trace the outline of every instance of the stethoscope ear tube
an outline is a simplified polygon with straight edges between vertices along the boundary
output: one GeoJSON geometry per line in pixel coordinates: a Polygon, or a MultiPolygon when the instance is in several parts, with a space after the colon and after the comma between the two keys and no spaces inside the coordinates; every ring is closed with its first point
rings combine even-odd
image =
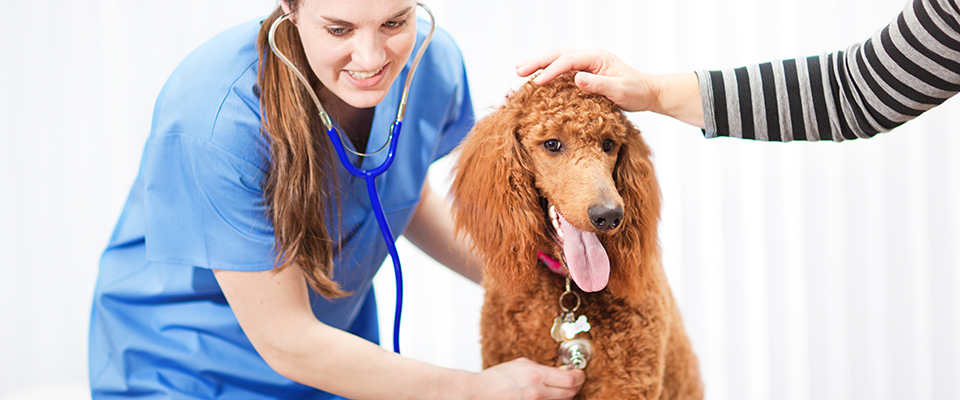
{"type": "Polygon", "coordinates": [[[393,337],[393,351],[400,354],[399,341],[400,324],[403,296],[403,281],[399,257],[394,238],[384,213],[374,179],[385,172],[394,161],[411,82],[417,67],[435,31],[436,22],[433,13],[425,4],[418,2],[419,6],[426,10],[430,17],[431,28],[421,45],[414,59],[406,78],[395,122],[391,125],[387,142],[379,149],[372,153],[361,153],[345,147],[343,136],[323,107],[306,77],[277,47],[275,41],[275,32],[280,23],[289,19],[291,14],[286,14],[276,19],[272,24],[268,32],[268,42],[272,51],[294,74],[306,89],[317,108],[321,120],[342,164],[351,174],[364,179],[374,213],[394,267],[397,291],[393,337]],[[373,156],[389,146],[386,158],[381,165],[369,170],[365,170],[353,165],[346,151],[362,157],[373,156]]]}
{"type": "Polygon", "coordinates": [[[316,94],[306,77],[301,72],[278,48],[275,42],[275,33],[278,26],[283,22],[290,19],[291,14],[284,14],[273,22],[268,32],[268,43],[272,51],[278,58],[278,59],[290,69],[306,89],[318,109],[321,120],[327,130],[334,126],[332,121],[321,104],[316,94]]]}
{"type": "Polygon", "coordinates": [[[402,121],[405,113],[408,94],[409,94],[410,84],[421,59],[434,34],[436,25],[434,16],[430,8],[420,1],[416,4],[424,9],[430,17],[431,23],[430,31],[428,33],[420,47],[414,59],[405,81],[404,88],[401,98],[396,121],[402,121]]]}

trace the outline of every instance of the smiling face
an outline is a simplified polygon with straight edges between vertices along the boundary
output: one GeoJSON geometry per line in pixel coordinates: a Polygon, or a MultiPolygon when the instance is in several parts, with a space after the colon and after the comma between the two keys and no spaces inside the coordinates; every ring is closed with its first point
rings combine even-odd
{"type": "MultiPolygon", "coordinates": [[[[318,94],[324,103],[333,100],[332,96],[355,108],[370,108],[381,102],[402,70],[413,50],[416,38],[416,2],[412,0],[356,0],[348,1],[326,0],[302,0],[295,11],[294,18],[310,67],[325,88],[318,94]]],[[[286,13],[292,11],[285,0],[281,5],[286,13]]]]}

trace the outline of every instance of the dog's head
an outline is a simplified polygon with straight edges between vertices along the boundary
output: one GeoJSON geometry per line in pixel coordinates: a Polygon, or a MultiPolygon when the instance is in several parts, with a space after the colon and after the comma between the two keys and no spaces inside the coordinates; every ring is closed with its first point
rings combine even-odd
{"type": "Polygon", "coordinates": [[[468,235],[486,266],[486,275],[498,285],[522,285],[531,282],[538,250],[565,260],[571,277],[583,291],[599,291],[607,287],[616,292],[630,290],[645,262],[654,262],[660,256],[655,232],[659,216],[659,191],[653,171],[649,150],[639,133],[617,106],[604,97],[583,92],[574,85],[572,74],[566,74],[541,87],[529,82],[507,97],[505,104],[480,121],[461,146],[453,185],[455,222],[459,233],[468,235]]]}

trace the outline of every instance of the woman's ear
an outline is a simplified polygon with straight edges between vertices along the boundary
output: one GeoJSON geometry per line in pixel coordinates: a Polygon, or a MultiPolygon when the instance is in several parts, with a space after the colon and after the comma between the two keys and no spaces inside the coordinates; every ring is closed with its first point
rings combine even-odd
{"type": "Polygon", "coordinates": [[[287,0],[280,0],[280,5],[284,13],[285,14],[289,14],[293,11],[292,10],[287,0]]]}

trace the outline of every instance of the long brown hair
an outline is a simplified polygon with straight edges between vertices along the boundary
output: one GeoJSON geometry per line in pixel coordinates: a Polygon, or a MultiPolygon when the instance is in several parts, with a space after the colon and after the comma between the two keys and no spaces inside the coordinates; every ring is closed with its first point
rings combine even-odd
{"type": "MultiPolygon", "coordinates": [[[[270,165],[264,189],[275,234],[276,267],[278,271],[295,263],[301,268],[310,286],[326,298],[337,298],[350,295],[333,280],[333,255],[335,247],[327,228],[327,217],[339,209],[337,202],[337,177],[335,155],[322,127],[316,107],[303,86],[290,69],[273,54],[268,43],[268,31],[273,22],[284,14],[282,8],[278,7],[262,24],[257,41],[260,58],[258,81],[263,132],[270,144],[270,165]]],[[[275,33],[276,45],[301,71],[316,89],[320,84],[308,64],[299,35],[293,23],[279,25],[275,33]]],[[[297,10],[298,0],[286,0],[292,11],[297,10]]]]}

